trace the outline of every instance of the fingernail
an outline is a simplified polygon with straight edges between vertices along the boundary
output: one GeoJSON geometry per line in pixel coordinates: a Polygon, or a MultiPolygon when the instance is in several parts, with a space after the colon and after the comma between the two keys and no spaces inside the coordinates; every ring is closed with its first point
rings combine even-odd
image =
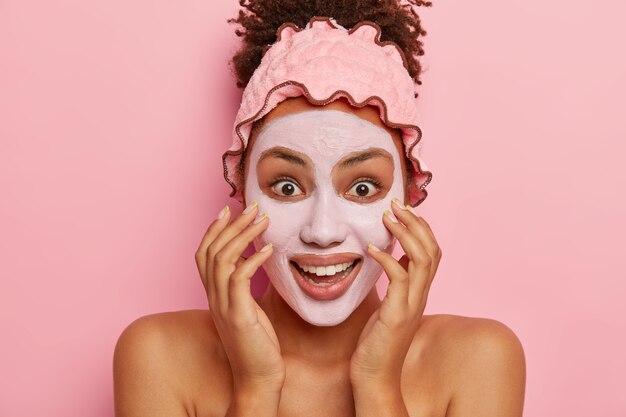
{"type": "Polygon", "coordinates": [[[261,215],[254,220],[253,224],[257,224],[264,220],[267,216],[267,214],[266,213],[262,213],[261,215]]]}
{"type": "Polygon", "coordinates": [[[384,215],[388,217],[393,223],[398,223],[398,221],[392,216],[390,211],[389,210],[385,210],[384,215]]]}
{"type": "Polygon", "coordinates": [[[248,214],[254,210],[258,205],[259,204],[255,201],[248,206],[246,208],[243,212],[242,214],[248,214]]]}
{"type": "Polygon", "coordinates": [[[380,249],[379,249],[374,245],[371,243],[368,244],[368,248],[369,248],[374,251],[376,252],[380,252],[380,249]]]}
{"type": "Polygon", "coordinates": [[[408,209],[407,208],[401,204],[400,200],[396,197],[393,197],[391,202],[395,204],[397,208],[404,210],[408,209]]]}
{"type": "Polygon", "coordinates": [[[272,243],[269,243],[265,245],[259,252],[266,252],[272,247],[272,243]]]}
{"type": "Polygon", "coordinates": [[[409,205],[407,205],[405,206],[407,211],[408,211],[412,214],[416,216],[418,215],[415,213],[415,209],[409,205]]]}
{"type": "Polygon", "coordinates": [[[224,218],[225,214],[226,215],[229,210],[229,206],[227,204],[218,214],[217,218],[220,219],[224,218]]]}

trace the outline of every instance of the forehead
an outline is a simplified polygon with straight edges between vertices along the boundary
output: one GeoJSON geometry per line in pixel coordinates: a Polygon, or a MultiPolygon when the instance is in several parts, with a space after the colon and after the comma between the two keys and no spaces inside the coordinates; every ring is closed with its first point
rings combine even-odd
{"type": "Polygon", "coordinates": [[[252,154],[257,155],[270,148],[278,146],[286,147],[314,158],[335,160],[348,153],[375,147],[384,149],[393,155],[398,156],[391,136],[385,129],[355,115],[347,112],[336,110],[326,110],[322,111],[315,109],[288,114],[273,119],[265,124],[258,134],[252,154]]]}
{"type": "MultiPolygon", "coordinates": [[[[361,127],[370,126],[367,130],[371,133],[377,131],[372,127],[377,127],[387,132],[387,142],[391,136],[396,152],[402,156],[404,152],[400,132],[396,129],[391,128],[383,123],[380,117],[378,108],[373,106],[368,105],[358,108],[353,106],[344,98],[339,98],[323,106],[311,104],[304,96],[288,99],[280,103],[261,120],[255,126],[250,137],[245,158],[248,159],[252,153],[252,149],[259,147],[254,144],[258,136],[272,121],[277,120],[286,116],[314,110],[320,112],[336,110],[355,116],[362,120],[370,123],[361,124],[361,127]]],[[[337,126],[335,117],[334,123],[322,124],[317,131],[317,137],[332,137],[332,130],[341,127],[341,124],[337,126]]],[[[349,151],[346,145],[349,143],[355,144],[355,141],[343,141],[343,150],[349,151]]],[[[404,158],[401,158],[401,165],[405,165],[404,158]]],[[[355,125],[354,118],[352,118],[352,124],[355,125]]],[[[282,126],[286,126],[286,123],[281,123],[282,126]]],[[[377,134],[381,134],[380,129],[377,134]]]]}

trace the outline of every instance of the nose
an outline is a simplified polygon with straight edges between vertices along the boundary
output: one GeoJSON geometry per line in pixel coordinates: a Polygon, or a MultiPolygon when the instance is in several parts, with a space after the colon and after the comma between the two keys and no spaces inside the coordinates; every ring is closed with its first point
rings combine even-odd
{"type": "Polygon", "coordinates": [[[300,237],[303,242],[307,244],[323,247],[335,246],[341,243],[346,239],[347,231],[347,225],[339,206],[334,202],[339,196],[325,194],[311,197],[316,199],[308,214],[302,213],[309,217],[304,222],[303,226],[300,232],[300,237]]]}

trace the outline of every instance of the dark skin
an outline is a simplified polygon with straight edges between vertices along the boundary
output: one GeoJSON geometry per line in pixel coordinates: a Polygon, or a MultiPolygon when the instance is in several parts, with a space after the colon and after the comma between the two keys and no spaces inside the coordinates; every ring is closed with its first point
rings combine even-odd
{"type": "MultiPolygon", "coordinates": [[[[390,278],[388,297],[380,301],[374,288],[348,319],[335,327],[316,327],[305,322],[286,304],[271,285],[263,296],[255,302],[249,294],[249,277],[271,254],[271,250],[257,253],[245,260],[239,256],[250,241],[269,226],[270,218],[253,225],[258,210],[231,219],[230,211],[212,223],[195,256],[212,311],[198,310],[163,313],[144,317],[131,324],[123,333],[116,348],[114,363],[116,415],[121,416],[362,416],[522,416],[525,379],[524,353],[518,339],[510,329],[494,320],[447,315],[422,315],[428,291],[438,263],[436,242],[428,224],[413,213],[392,204],[390,210],[400,223],[393,223],[386,215],[380,219],[397,238],[408,256],[403,262],[369,250],[368,254],[382,264],[390,278]],[[403,304],[398,302],[400,296],[416,301],[403,304]]],[[[323,107],[355,112],[358,116],[384,127],[375,108],[354,109],[341,100],[323,107]]],[[[292,99],[282,103],[268,115],[266,121],[281,115],[308,109],[311,105],[303,99],[292,99]]],[[[344,192],[350,174],[333,169],[333,182],[339,192],[344,192]]],[[[390,171],[387,158],[371,158],[364,170],[390,171]]],[[[258,177],[271,176],[272,164],[258,164],[258,177]]],[[[401,156],[403,151],[398,132],[388,129],[401,156]]]]}
{"type": "MultiPolygon", "coordinates": [[[[371,203],[385,197],[394,181],[393,174],[393,159],[390,153],[383,149],[374,148],[348,153],[335,165],[331,173],[336,193],[351,201],[362,203],[371,203]],[[359,196],[352,187],[363,184],[367,191],[366,196],[359,196]],[[365,178],[376,179],[377,184],[369,183],[365,178]]],[[[307,155],[282,146],[275,146],[263,152],[257,165],[258,181],[264,193],[282,201],[297,201],[306,198],[316,187],[313,169],[314,164],[307,155]],[[298,195],[284,196],[275,190],[275,180],[281,178],[281,172],[290,172],[293,177],[293,181],[283,179],[280,183],[284,185],[290,181],[298,195]],[[300,189],[302,187],[309,192],[307,193],[300,189]]]]}

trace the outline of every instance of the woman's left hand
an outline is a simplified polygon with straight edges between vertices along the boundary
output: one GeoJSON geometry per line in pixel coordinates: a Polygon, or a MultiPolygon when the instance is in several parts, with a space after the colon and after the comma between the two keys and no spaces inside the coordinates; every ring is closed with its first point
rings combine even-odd
{"type": "Polygon", "coordinates": [[[389,279],[388,289],[381,306],[370,318],[363,330],[356,349],[351,358],[350,373],[352,383],[355,388],[366,386],[376,389],[383,387],[399,390],[401,373],[405,358],[421,321],[429,290],[440,261],[442,253],[430,227],[424,219],[414,214],[410,208],[400,205],[400,201],[395,200],[391,204],[394,216],[399,222],[395,222],[389,210],[383,216],[383,223],[398,240],[406,253],[398,260],[370,244],[368,253],[383,267],[389,279]]]}

